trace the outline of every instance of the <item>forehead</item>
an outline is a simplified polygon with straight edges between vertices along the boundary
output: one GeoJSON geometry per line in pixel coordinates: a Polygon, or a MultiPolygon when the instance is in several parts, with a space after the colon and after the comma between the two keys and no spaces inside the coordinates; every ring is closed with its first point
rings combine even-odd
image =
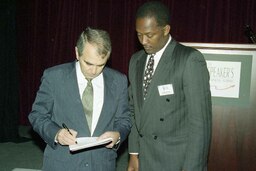
{"type": "Polygon", "coordinates": [[[97,46],[89,43],[86,43],[84,47],[83,53],[81,57],[82,59],[91,64],[96,65],[101,65],[105,64],[108,58],[109,57],[100,55],[99,54],[97,50],[97,46]]]}
{"type": "Polygon", "coordinates": [[[158,27],[158,25],[154,17],[146,17],[142,18],[137,18],[136,21],[136,31],[139,32],[143,33],[144,32],[148,32],[155,31],[158,27]]]}

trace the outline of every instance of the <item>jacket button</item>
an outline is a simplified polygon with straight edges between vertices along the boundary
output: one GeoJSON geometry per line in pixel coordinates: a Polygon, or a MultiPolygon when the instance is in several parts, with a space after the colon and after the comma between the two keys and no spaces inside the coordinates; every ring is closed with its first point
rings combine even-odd
{"type": "Polygon", "coordinates": [[[167,98],[166,101],[169,102],[170,102],[170,99],[167,98]]]}
{"type": "Polygon", "coordinates": [[[154,137],[155,141],[157,138],[156,134],[154,137]]]}
{"type": "Polygon", "coordinates": [[[160,121],[164,121],[164,119],[162,118],[160,118],[160,121]]]}

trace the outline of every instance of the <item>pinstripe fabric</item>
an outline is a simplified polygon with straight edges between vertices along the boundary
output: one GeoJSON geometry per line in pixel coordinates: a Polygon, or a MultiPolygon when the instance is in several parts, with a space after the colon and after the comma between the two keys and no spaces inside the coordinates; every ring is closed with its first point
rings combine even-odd
{"type": "MultiPolygon", "coordinates": [[[[77,137],[87,137],[91,136],[89,128],[86,123],[86,119],[82,103],[79,92],[76,74],[75,62],[63,64],[46,69],[43,75],[41,84],[31,111],[29,115],[29,119],[34,129],[43,139],[47,143],[44,152],[44,160],[42,170],[49,171],[80,171],[84,170],[89,171],[111,171],[115,170],[117,153],[116,150],[105,148],[104,146],[97,148],[92,148],[87,150],[83,150],[75,153],[70,153],[68,146],[64,146],[55,143],[55,136],[61,127],[62,123],[66,123],[69,127],[78,132],[77,137]]],[[[104,104],[96,127],[92,136],[98,137],[107,131],[118,131],[120,134],[120,143],[123,142],[129,133],[131,124],[130,123],[130,117],[128,105],[127,79],[125,75],[110,68],[105,67],[103,71],[104,85],[104,104]]]]}
{"type": "Polygon", "coordinates": [[[212,115],[211,104],[211,97],[209,83],[209,76],[205,61],[201,53],[191,48],[183,46],[178,43],[173,39],[166,49],[162,56],[151,82],[146,100],[142,101],[142,83],[141,83],[143,72],[141,66],[145,65],[145,61],[146,55],[144,51],[140,51],[133,55],[130,62],[129,70],[130,88],[129,86],[130,107],[133,112],[134,118],[134,123],[129,138],[129,152],[139,152],[139,161],[140,171],[179,171],[183,170],[188,171],[202,171],[206,168],[207,162],[207,158],[211,136],[211,119],[212,115]],[[168,95],[160,96],[157,87],[161,85],[172,85],[174,93],[168,95]]]}

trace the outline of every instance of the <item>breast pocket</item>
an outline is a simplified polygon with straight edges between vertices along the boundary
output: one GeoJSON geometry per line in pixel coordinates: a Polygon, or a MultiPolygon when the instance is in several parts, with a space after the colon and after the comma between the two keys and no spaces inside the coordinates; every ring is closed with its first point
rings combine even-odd
{"type": "Polygon", "coordinates": [[[175,107],[175,104],[176,98],[174,94],[170,94],[172,95],[166,95],[160,96],[158,100],[157,101],[157,106],[159,106],[159,111],[162,115],[163,114],[167,112],[168,113],[172,112],[175,107]]]}

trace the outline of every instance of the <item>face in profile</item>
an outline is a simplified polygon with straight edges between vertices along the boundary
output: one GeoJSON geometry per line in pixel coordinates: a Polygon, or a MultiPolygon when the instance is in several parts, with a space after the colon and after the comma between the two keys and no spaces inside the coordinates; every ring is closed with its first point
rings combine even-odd
{"type": "Polygon", "coordinates": [[[108,58],[108,56],[103,56],[98,54],[96,45],[90,44],[91,43],[86,43],[84,47],[83,52],[81,56],[78,55],[78,51],[76,47],[76,57],[79,62],[81,69],[82,72],[86,79],[92,79],[98,76],[102,71],[107,62],[108,58]]]}
{"type": "Polygon", "coordinates": [[[163,27],[164,26],[159,26],[154,17],[145,17],[143,18],[137,18],[136,21],[136,30],[139,41],[142,45],[146,53],[150,54],[155,53],[162,49],[168,40],[170,28],[169,24],[163,27]]]}

